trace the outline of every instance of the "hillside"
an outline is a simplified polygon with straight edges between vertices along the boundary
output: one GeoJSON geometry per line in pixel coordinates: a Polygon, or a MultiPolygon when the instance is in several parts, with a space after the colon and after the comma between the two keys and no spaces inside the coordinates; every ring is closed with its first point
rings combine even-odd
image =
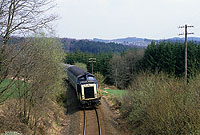
{"type": "Polygon", "coordinates": [[[150,44],[152,40],[150,39],[141,38],[133,37],[128,37],[126,38],[122,38],[109,40],[105,40],[96,38],[93,39],[93,41],[97,42],[112,43],[110,42],[122,44],[130,46],[138,47],[141,48],[146,47],[150,44]]]}
{"type": "MultiPolygon", "coordinates": [[[[175,42],[184,42],[185,40],[185,38],[175,37],[173,38],[165,39],[166,41],[175,42]]],[[[198,37],[188,37],[187,41],[188,40],[189,41],[200,42],[200,38],[198,37]]],[[[163,38],[163,40],[164,40],[164,39],[163,38]]]]}
{"type": "MultiPolygon", "coordinates": [[[[132,37],[128,37],[126,38],[122,38],[107,40],[95,38],[94,37],[93,41],[97,42],[112,43],[110,42],[122,44],[130,46],[141,47],[147,47],[151,42],[152,41],[158,42],[162,41],[177,42],[184,42],[185,38],[176,37],[165,39],[161,39],[157,40],[153,39],[142,38],[132,37]]],[[[188,37],[188,41],[191,41],[200,42],[200,38],[198,37],[188,37]]]]}
{"type": "MultiPolygon", "coordinates": [[[[112,43],[97,42],[85,39],[86,40],[79,40],[67,38],[57,38],[63,45],[63,47],[64,51],[73,52],[78,51],[78,50],[82,52],[94,53],[107,52],[105,53],[112,52],[116,52],[121,53],[126,50],[132,47],[123,44],[117,43],[112,42],[112,43]]],[[[25,41],[28,38],[22,37],[11,37],[8,42],[8,44],[18,44],[25,41]]],[[[30,37],[29,39],[31,39],[30,37]]],[[[1,41],[0,43],[2,43],[1,41]]]]}
{"type": "Polygon", "coordinates": [[[60,39],[64,46],[64,50],[70,52],[74,52],[78,50],[80,50],[82,52],[94,53],[107,52],[117,52],[122,53],[122,52],[127,50],[128,49],[132,47],[121,44],[112,42],[110,43],[100,42],[96,42],[88,40],[78,40],[65,38],[61,38],[63,39],[60,39]]]}
{"type": "MultiPolygon", "coordinates": [[[[146,48],[152,41],[157,42],[163,41],[176,42],[184,42],[185,38],[176,37],[165,39],[156,40],[152,39],[142,38],[132,37],[129,37],[125,38],[121,38],[109,40],[107,40],[95,38],[92,40],[85,39],[81,40],[74,39],[68,38],[58,38],[58,40],[60,40],[63,45],[64,50],[70,52],[74,52],[78,50],[82,51],[83,52],[93,53],[106,52],[118,52],[120,53],[129,49],[132,47],[139,48],[146,48]]],[[[26,38],[22,37],[11,37],[8,43],[9,44],[14,44],[19,43],[22,41],[26,40],[26,38]]],[[[188,37],[188,41],[200,42],[200,38],[198,37],[188,37]]]]}

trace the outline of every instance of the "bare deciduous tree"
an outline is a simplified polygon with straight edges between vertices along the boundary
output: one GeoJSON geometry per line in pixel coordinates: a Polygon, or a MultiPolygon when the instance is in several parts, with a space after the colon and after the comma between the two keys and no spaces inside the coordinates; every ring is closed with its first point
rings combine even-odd
{"type": "Polygon", "coordinates": [[[110,62],[112,73],[112,74],[114,81],[115,87],[119,87],[120,77],[120,69],[123,65],[122,64],[122,59],[120,55],[118,54],[117,54],[113,56],[110,62]]]}
{"type": "Polygon", "coordinates": [[[0,7],[0,36],[4,36],[3,37],[4,46],[7,42],[11,34],[24,34],[38,31],[39,29],[46,28],[51,28],[49,24],[51,22],[57,18],[56,16],[51,14],[47,14],[49,10],[53,7],[54,7],[53,2],[53,0],[1,0],[0,7]]]}
{"type": "Polygon", "coordinates": [[[0,86],[4,80],[5,79],[10,77],[8,76],[12,76],[12,81],[9,83],[10,85],[6,85],[6,87],[2,88],[0,92],[0,96],[2,96],[5,91],[9,89],[12,85],[11,85],[18,76],[19,78],[19,75],[24,66],[28,64],[29,63],[20,63],[20,65],[15,66],[19,68],[14,72],[10,73],[11,67],[12,69],[13,62],[17,60],[19,55],[23,55],[24,51],[28,47],[29,43],[19,43],[22,45],[19,47],[10,45],[8,48],[7,44],[8,40],[9,40],[10,36],[17,34],[20,35],[29,34],[32,32],[36,32],[44,28],[46,29],[50,29],[51,28],[50,23],[57,18],[56,17],[56,16],[51,14],[47,14],[50,9],[54,7],[53,2],[53,0],[1,0],[0,3],[0,41],[4,41],[2,42],[4,43],[0,42],[0,86]]]}
{"type": "MultiPolygon", "coordinates": [[[[8,72],[11,65],[13,61],[15,61],[16,57],[27,47],[28,43],[20,43],[25,45],[22,46],[24,47],[17,48],[21,51],[19,51],[15,54],[11,55],[11,51],[12,53],[14,48],[15,50],[16,48],[15,46],[13,49],[6,47],[6,46],[10,37],[11,36],[16,34],[22,36],[29,34],[32,32],[36,32],[44,28],[47,29],[51,29],[50,23],[57,18],[56,16],[52,14],[48,14],[49,10],[54,7],[53,0],[1,0],[0,3],[0,56],[0,85],[4,79],[8,77],[8,72]]],[[[14,79],[18,76],[12,74],[12,76],[14,79]]],[[[3,92],[1,91],[0,95],[3,92]]],[[[7,89],[6,87],[5,90],[7,89]]]]}
{"type": "Polygon", "coordinates": [[[58,94],[60,90],[63,90],[63,79],[65,74],[63,68],[61,65],[64,56],[64,52],[61,48],[60,43],[56,39],[40,37],[31,39],[28,45],[22,44],[10,46],[6,46],[5,52],[11,52],[7,54],[7,58],[9,65],[8,67],[7,64],[3,65],[3,72],[7,68],[7,75],[5,79],[0,79],[5,85],[1,85],[0,86],[0,103],[2,103],[14,93],[18,95],[17,101],[18,101],[19,110],[15,110],[19,112],[21,121],[36,131],[39,121],[40,123],[40,118],[44,116],[43,112],[47,109],[49,101],[54,99],[57,92],[58,94]],[[15,60],[10,63],[10,59],[16,55],[15,60]],[[10,82],[5,84],[5,80],[10,82]]]}
{"type": "Polygon", "coordinates": [[[44,105],[49,100],[51,95],[55,96],[55,92],[62,88],[62,75],[64,75],[62,68],[58,64],[62,62],[62,58],[64,55],[56,40],[49,38],[45,38],[40,36],[37,38],[28,38],[23,42],[16,44],[8,45],[8,41],[11,36],[14,35],[26,36],[32,32],[37,32],[43,29],[47,30],[51,30],[51,26],[50,23],[57,18],[56,16],[51,14],[47,14],[50,9],[54,7],[53,0],[0,0],[0,40],[4,42],[0,42],[0,104],[1,104],[14,93],[18,92],[17,99],[16,99],[19,103],[19,110],[15,110],[20,114],[21,121],[29,126],[34,129],[36,135],[37,124],[45,108],[44,105]]]}
{"type": "Polygon", "coordinates": [[[110,62],[112,70],[112,75],[114,82],[115,86],[119,88],[124,88],[128,86],[132,80],[134,75],[136,74],[138,69],[139,69],[138,65],[138,61],[142,59],[144,52],[143,50],[132,50],[128,51],[124,54],[122,56],[118,54],[113,56],[110,62]]]}

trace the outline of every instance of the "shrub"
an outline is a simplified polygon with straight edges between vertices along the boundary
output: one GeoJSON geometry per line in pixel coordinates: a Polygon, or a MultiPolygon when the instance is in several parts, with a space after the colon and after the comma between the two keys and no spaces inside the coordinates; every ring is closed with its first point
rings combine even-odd
{"type": "Polygon", "coordinates": [[[122,102],[122,106],[120,110],[122,116],[128,121],[129,127],[135,135],[155,135],[159,134],[166,135],[174,135],[181,134],[188,135],[199,134],[200,132],[200,90],[199,92],[200,85],[198,82],[200,81],[200,77],[194,78],[196,79],[191,80],[186,89],[184,84],[184,80],[168,76],[162,73],[160,74],[151,74],[143,73],[138,76],[131,85],[129,89],[129,93],[124,97],[122,102]]]}
{"type": "Polygon", "coordinates": [[[67,100],[66,92],[62,92],[60,93],[56,96],[56,100],[59,105],[64,106],[67,100]]]}
{"type": "Polygon", "coordinates": [[[87,71],[87,65],[83,63],[75,63],[74,65],[86,71],[87,71]]]}
{"type": "Polygon", "coordinates": [[[99,72],[98,72],[94,74],[97,80],[99,88],[100,86],[101,88],[104,84],[105,77],[99,72]]]}

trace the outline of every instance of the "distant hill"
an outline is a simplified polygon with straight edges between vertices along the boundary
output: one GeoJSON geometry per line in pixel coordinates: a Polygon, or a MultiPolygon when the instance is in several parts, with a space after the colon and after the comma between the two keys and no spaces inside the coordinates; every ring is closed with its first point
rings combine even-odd
{"type": "Polygon", "coordinates": [[[122,44],[130,46],[141,47],[145,47],[149,45],[150,44],[152,40],[150,39],[141,38],[133,37],[128,37],[126,38],[122,38],[109,40],[105,40],[96,38],[93,39],[93,41],[97,42],[112,43],[110,42],[122,44]]]}
{"type": "MultiPolygon", "coordinates": [[[[162,41],[177,42],[184,42],[185,40],[185,38],[176,37],[172,38],[164,39],[157,40],[144,38],[130,37],[126,37],[128,38],[123,38],[115,39],[107,40],[95,38],[94,37],[93,41],[98,42],[110,43],[111,42],[122,44],[130,46],[142,47],[146,47],[153,41],[158,42],[162,41]]],[[[198,37],[188,37],[188,41],[191,41],[200,42],[200,38],[198,37]]]]}
{"type": "MultiPolygon", "coordinates": [[[[126,37],[128,38],[123,38],[108,40],[101,39],[95,38],[93,40],[83,39],[85,40],[80,40],[68,38],[57,38],[62,42],[64,50],[70,52],[74,52],[78,50],[82,51],[83,52],[93,53],[106,52],[116,52],[120,53],[129,49],[133,47],[138,48],[146,48],[152,41],[157,42],[165,41],[174,42],[182,42],[184,43],[185,38],[176,37],[167,39],[163,39],[157,40],[144,38],[130,37],[126,37]]],[[[8,43],[11,44],[19,43],[26,40],[26,38],[22,37],[11,37],[8,43]]],[[[198,37],[188,37],[188,41],[192,41],[200,43],[200,38],[198,37]]],[[[1,41],[0,44],[1,46],[1,41]]]]}
{"type": "Polygon", "coordinates": [[[79,40],[64,38],[62,38],[60,39],[64,46],[64,50],[70,52],[74,52],[79,50],[79,51],[91,53],[109,52],[115,52],[122,53],[122,52],[127,50],[132,47],[123,44],[111,42],[109,43],[101,42],[97,42],[89,40],[79,40]]]}
{"type": "MultiPolygon", "coordinates": [[[[163,40],[174,42],[185,42],[185,38],[175,37],[174,38],[164,39],[163,40]]],[[[188,37],[187,40],[189,41],[200,42],[200,38],[198,37],[188,37]]]]}
{"type": "MultiPolygon", "coordinates": [[[[78,51],[92,53],[97,53],[104,52],[108,53],[112,52],[121,53],[131,48],[132,47],[121,44],[112,42],[113,43],[96,42],[90,40],[84,39],[86,40],[79,40],[67,38],[58,38],[56,39],[60,40],[63,45],[63,48],[65,51],[72,52],[78,51]]],[[[23,37],[11,37],[9,40],[8,44],[18,44],[25,41],[27,39],[23,37]]],[[[2,43],[2,42],[0,42],[0,47],[2,43]]],[[[2,39],[0,39],[0,41],[2,41],[2,39]]]]}

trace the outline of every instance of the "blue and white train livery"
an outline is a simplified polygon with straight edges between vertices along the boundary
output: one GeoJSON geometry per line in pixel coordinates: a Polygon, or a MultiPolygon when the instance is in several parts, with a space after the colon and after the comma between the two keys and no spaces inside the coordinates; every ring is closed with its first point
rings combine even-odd
{"type": "Polygon", "coordinates": [[[97,81],[94,75],[88,72],[87,72],[80,68],[73,65],[65,64],[67,68],[67,74],[68,80],[75,89],[76,91],[77,97],[80,102],[82,108],[91,107],[95,107],[99,105],[100,105],[100,101],[101,97],[99,92],[98,89],[97,85],[97,81]]]}

